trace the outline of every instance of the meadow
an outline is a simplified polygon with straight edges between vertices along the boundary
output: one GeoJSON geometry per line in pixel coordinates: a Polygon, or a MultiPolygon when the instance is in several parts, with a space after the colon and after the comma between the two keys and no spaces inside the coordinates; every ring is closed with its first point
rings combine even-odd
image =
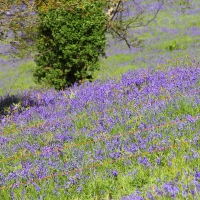
{"type": "Polygon", "coordinates": [[[191,7],[186,9],[163,9],[155,20],[148,26],[138,28],[133,30],[133,34],[141,40],[141,45],[128,50],[124,44],[110,39],[107,49],[108,59],[101,59],[101,69],[96,75],[96,80],[92,83],[86,82],[79,86],[75,85],[62,91],[49,90],[43,89],[33,83],[31,76],[31,68],[35,66],[32,59],[22,60],[9,57],[9,45],[4,44],[0,46],[1,55],[0,78],[1,76],[0,122],[0,199],[75,199],[107,200],[162,199],[200,199],[200,67],[199,63],[200,47],[200,24],[199,20],[200,2],[191,0],[191,7]]]}

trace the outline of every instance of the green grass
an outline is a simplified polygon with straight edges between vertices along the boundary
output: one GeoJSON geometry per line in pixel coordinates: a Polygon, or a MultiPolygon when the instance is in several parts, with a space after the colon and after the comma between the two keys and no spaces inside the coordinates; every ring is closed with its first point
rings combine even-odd
{"type": "Polygon", "coordinates": [[[31,70],[35,65],[36,64],[32,61],[30,61],[26,63],[21,65],[14,70],[12,69],[6,71],[6,73],[5,75],[2,71],[0,75],[5,82],[4,86],[0,88],[0,95],[5,95],[7,91],[8,93],[10,90],[10,94],[15,94],[17,90],[22,92],[22,91],[30,89],[33,89],[40,86],[34,83],[32,75],[31,70]],[[6,78],[11,78],[11,81],[9,82],[5,81],[8,79],[6,78]]]}
{"type": "Polygon", "coordinates": [[[104,79],[108,79],[110,77],[119,77],[124,73],[129,70],[138,69],[139,67],[140,66],[135,66],[132,64],[133,58],[134,60],[134,55],[124,54],[116,54],[118,55],[109,56],[108,58],[104,59],[101,60],[101,64],[100,71],[98,72],[96,72],[96,78],[104,79]],[[123,65],[123,67],[119,67],[122,65],[123,65]]]}
{"type": "MultiPolygon", "coordinates": [[[[155,48],[157,52],[160,51],[158,55],[165,55],[166,53],[172,57],[172,59],[179,58],[183,58],[189,53],[186,53],[187,49],[194,43],[199,43],[200,40],[198,36],[193,37],[185,34],[186,29],[195,26],[200,26],[200,24],[197,16],[187,15],[183,15],[177,19],[169,13],[163,11],[159,13],[157,18],[157,22],[153,22],[149,25],[154,31],[154,33],[146,32],[142,34],[136,34],[137,37],[144,42],[149,40],[149,41],[154,39],[160,36],[161,38],[160,40],[156,41],[151,44],[146,46],[142,42],[143,49],[139,52],[134,55],[132,54],[127,54],[117,55],[111,56],[101,61],[101,70],[96,78],[101,78],[107,76],[113,76],[111,77],[119,76],[128,70],[132,70],[137,69],[143,67],[148,67],[148,63],[133,64],[134,59],[138,57],[144,57],[149,56],[150,52],[154,51],[155,48]],[[174,37],[174,36],[164,32],[160,32],[160,28],[163,27],[163,22],[167,28],[172,29],[180,29],[180,33],[174,37]],[[167,22],[166,19],[170,19],[167,22]]],[[[144,29],[142,27],[137,29],[144,29]]],[[[120,45],[118,48],[121,49],[120,45]]]]}

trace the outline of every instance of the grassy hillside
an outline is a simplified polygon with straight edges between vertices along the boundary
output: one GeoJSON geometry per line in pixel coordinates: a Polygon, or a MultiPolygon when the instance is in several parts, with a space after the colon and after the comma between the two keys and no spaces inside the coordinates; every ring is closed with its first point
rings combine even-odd
{"type": "Polygon", "coordinates": [[[199,2],[193,0],[191,9],[187,9],[184,14],[176,10],[163,10],[158,17],[151,25],[132,30],[143,41],[141,46],[127,50],[123,44],[109,40],[108,53],[108,59],[101,59],[101,69],[97,76],[97,80],[92,83],[87,82],[79,86],[75,85],[63,91],[40,89],[22,91],[25,89],[37,87],[32,81],[30,71],[34,64],[33,60],[14,60],[7,56],[0,57],[4,67],[0,65],[1,73],[1,94],[20,92],[16,95],[1,96],[0,101],[0,199],[5,200],[10,199],[81,200],[118,200],[175,199],[180,200],[189,199],[200,199],[200,84],[199,45],[200,25],[198,21],[199,13],[199,2]]]}
{"type": "MultiPolygon", "coordinates": [[[[0,154],[1,181],[0,190],[0,199],[14,198],[21,199],[77,199],[171,199],[199,199],[200,164],[199,160],[200,156],[199,142],[200,132],[200,68],[194,63],[189,67],[178,67],[159,70],[141,70],[125,73],[120,80],[97,81],[93,83],[86,83],[78,87],[74,87],[65,91],[56,92],[55,90],[26,92],[19,96],[12,105],[6,108],[7,116],[1,119],[0,154]]],[[[1,102],[5,104],[12,100],[11,96],[1,102]]]]}
{"type": "MultiPolygon", "coordinates": [[[[121,42],[116,42],[109,37],[107,49],[107,53],[108,59],[101,59],[101,70],[96,74],[98,79],[106,79],[111,76],[119,76],[128,70],[137,69],[145,67],[152,67],[154,68],[165,63],[169,60],[173,60],[177,58],[184,58],[187,56],[199,60],[199,54],[200,56],[199,47],[200,42],[199,35],[200,31],[199,12],[198,13],[199,6],[199,2],[195,0],[191,2],[191,8],[187,10],[183,13],[176,9],[166,10],[167,9],[161,10],[156,19],[148,26],[132,29],[132,35],[141,41],[141,45],[133,48],[129,50],[125,44],[121,42]]],[[[0,66],[0,73],[1,79],[0,84],[1,86],[0,95],[4,95],[9,92],[12,94],[32,87],[36,87],[31,76],[31,68],[35,65],[33,61],[29,59],[27,60],[15,59],[3,56],[0,55],[0,59],[5,59],[5,61],[2,60],[0,66]]],[[[10,47],[9,45],[1,44],[0,53],[8,54],[10,47]]]]}

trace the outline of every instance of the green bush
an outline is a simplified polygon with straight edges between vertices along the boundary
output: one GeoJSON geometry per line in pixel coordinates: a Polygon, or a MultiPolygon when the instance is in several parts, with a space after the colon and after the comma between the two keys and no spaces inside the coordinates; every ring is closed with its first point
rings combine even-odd
{"type": "Polygon", "coordinates": [[[103,9],[103,5],[96,0],[83,6],[77,6],[70,10],[72,11],[57,8],[44,13],[39,14],[38,38],[36,42],[36,46],[39,54],[40,55],[34,58],[37,65],[33,72],[34,77],[36,82],[40,83],[47,86],[54,87],[57,89],[64,89],[66,85],[67,87],[79,81],[90,80],[90,81],[94,79],[94,72],[99,69],[99,62],[100,56],[105,56],[106,34],[106,26],[105,28],[106,18],[103,9]]]}
{"type": "Polygon", "coordinates": [[[179,47],[176,41],[174,41],[170,43],[166,48],[167,50],[172,51],[179,49],[179,47]]]}

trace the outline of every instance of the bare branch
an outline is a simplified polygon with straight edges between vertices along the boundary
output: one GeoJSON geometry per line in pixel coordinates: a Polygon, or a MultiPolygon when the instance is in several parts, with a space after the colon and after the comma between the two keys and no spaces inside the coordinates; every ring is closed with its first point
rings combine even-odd
{"type": "Polygon", "coordinates": [[[133,28],[142,27],[143,25],[143,27],[147,26],[155,19],[156,19],[157,16],[161,8],[161,5],[157,10],[155,14],[146,24],[142,24],[137,26],[131,27],[133,28]]]}

